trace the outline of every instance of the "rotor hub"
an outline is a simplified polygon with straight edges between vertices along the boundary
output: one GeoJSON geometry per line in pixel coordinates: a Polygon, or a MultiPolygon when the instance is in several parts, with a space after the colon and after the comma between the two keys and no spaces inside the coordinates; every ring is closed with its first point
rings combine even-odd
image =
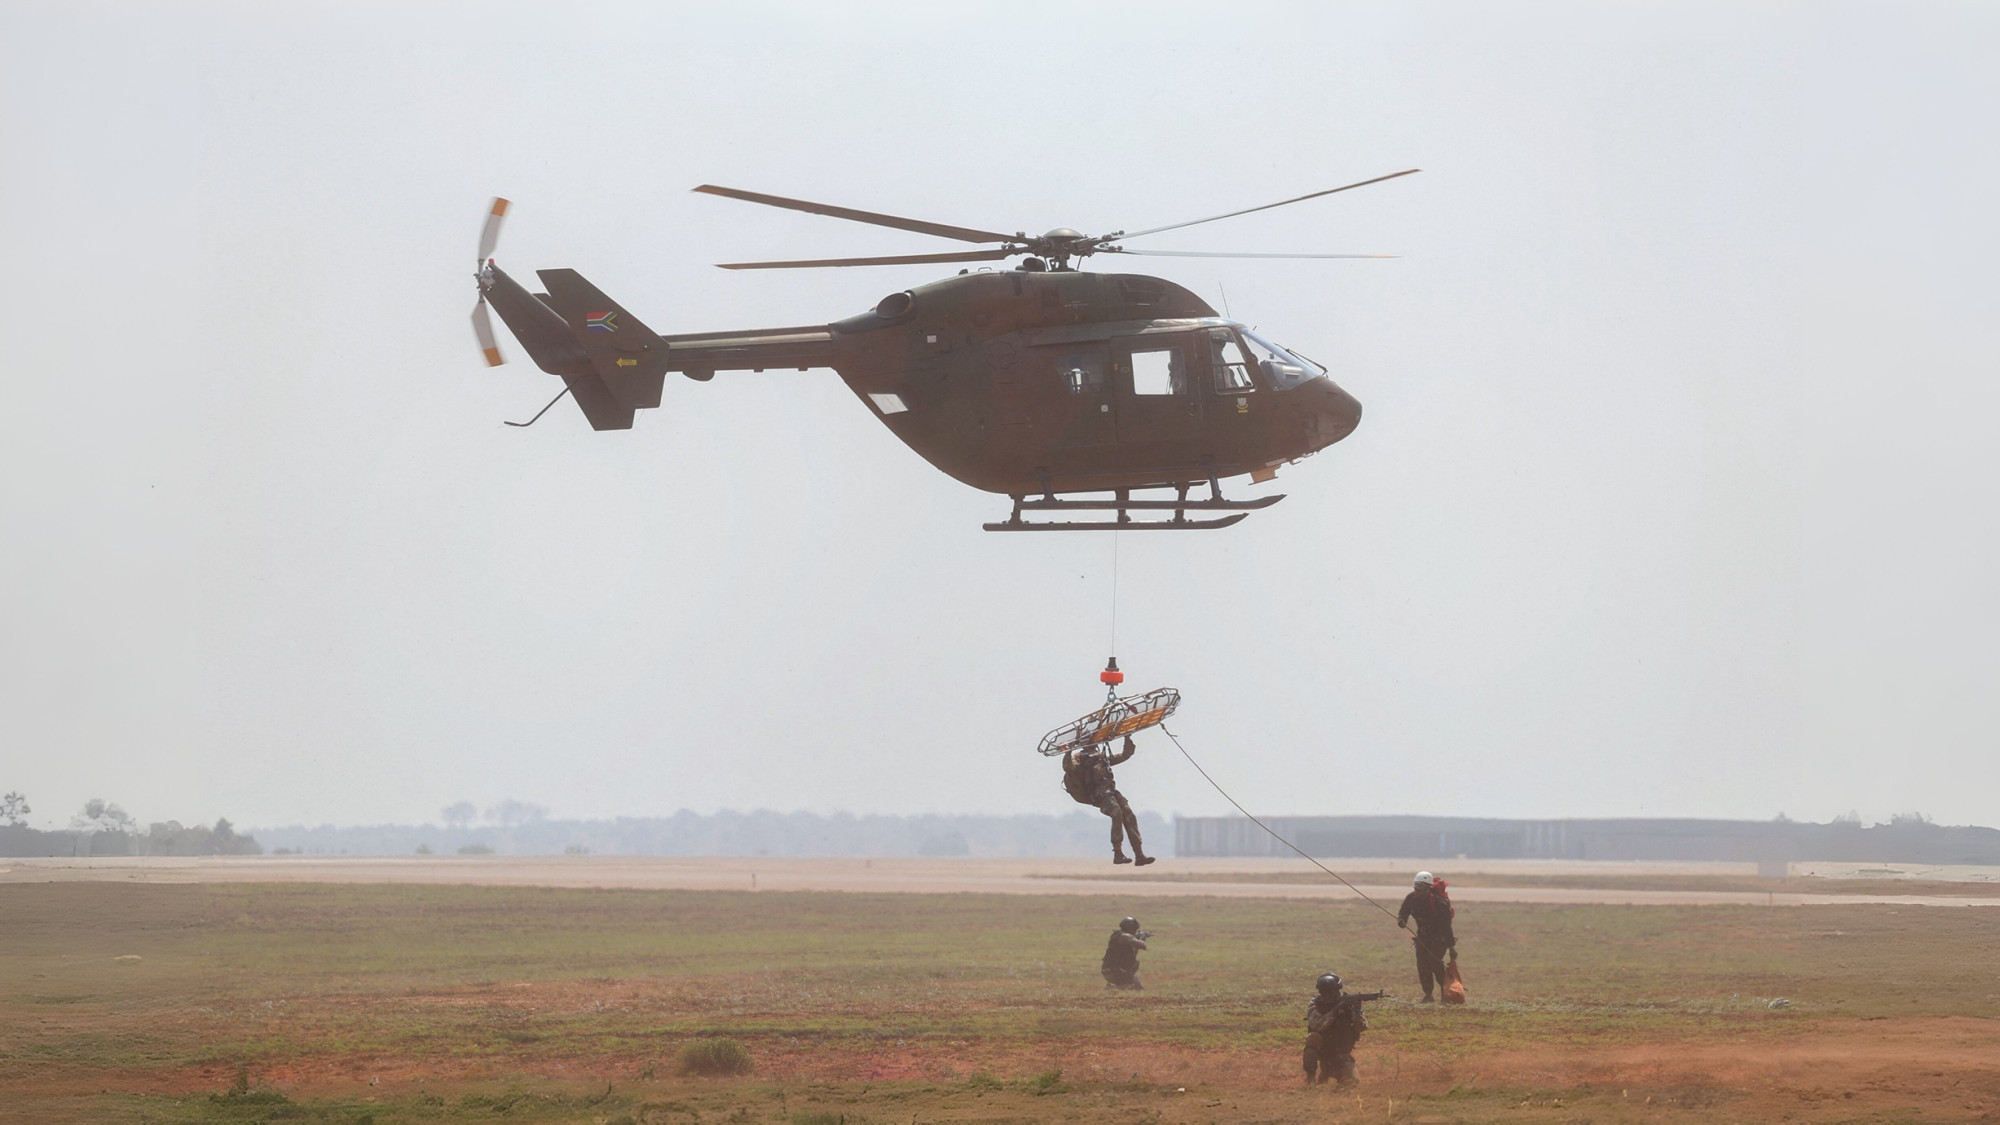
{"type": "Polygon", "coordinates": [[[1053,229],[1038,237],[1026,239],[1025,250],[1045,260],[1047,268],[1055,270],[1067,270],[1071,259],[1086,257],[1097,249],[1097,243],[1101,241],[1072,228],[1061,227],[1053,229]]]}

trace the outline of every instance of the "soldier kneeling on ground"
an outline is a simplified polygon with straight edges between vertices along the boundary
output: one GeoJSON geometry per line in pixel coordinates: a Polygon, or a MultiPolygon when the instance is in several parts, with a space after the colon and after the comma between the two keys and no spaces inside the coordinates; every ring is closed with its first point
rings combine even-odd
{"type": "Polygon", "coordinates": [[[1320,976],[1316,983],[1316,995],[1307,1008],[1305,1019],[1308,1031],[1302,1056],[1307,1084],[1333,1079],[1343,1087],[1359,1082],[1352,1051],[1368,1026],[1362,1007],[1362,1002],[1382,998],[1383,993],[1343,995],[1341,977],[1330,972],[1320,976]]]}
{"type": "Polygon", "coordinates": [[[1122,920],[1110,938],[1101,962],[1101,973],[1106,982],[1106,987],[1128,990],[1144,990],[1137,976],[1139,952],[1147,948],[1146,940],[1150,935],[1149,931],[1141,930],[1136,918],[1128,916],[1122,920]]]}

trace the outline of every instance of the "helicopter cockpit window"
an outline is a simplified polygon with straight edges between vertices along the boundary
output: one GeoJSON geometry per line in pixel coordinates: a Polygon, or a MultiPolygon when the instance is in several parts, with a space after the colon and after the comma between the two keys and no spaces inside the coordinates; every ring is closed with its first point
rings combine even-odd
{"type": "Polygon", "coordinates": [[[1250,376],[1247,357],[1232,333],[1225,331],[1212,331],[1210,335],[1212,351],[1212,363],[1216,393],[1239,394],[1254,391],[1254,384],[1250,376]]]}
{"type": "Polygon", "coordinates": [[[1257,365],[1271,386],[1280,390],[1287,389],[1327,374],[1324,368],[1260,337],[1246,329],[1242,334],[1257,365]]]}
{"type": "Polygon", "coordinates": [[[1185,362],[1179,347],[1164,347],[1145,350],[1134,350],[1131,354],[1131,368],[1134,394],[1139,395],[1171,395],[1184,393],[1186,386],[1185,362]]]}
{"type": "Polygon", "coordinates": [[[1058,363],[1058,369],[1069,393],[1078,395],[1097,394],[1103,390],[1103,362],[1101,357],[1080,354],[1063,356],[1058,363]]]}

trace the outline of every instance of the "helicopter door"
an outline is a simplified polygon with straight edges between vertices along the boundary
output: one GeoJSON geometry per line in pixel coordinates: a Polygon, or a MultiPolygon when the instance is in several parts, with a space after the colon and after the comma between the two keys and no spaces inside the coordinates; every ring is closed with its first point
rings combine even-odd
{"type": "Polygon", "coordinates": [[[1054,352],[1056,374],[1062,387],[1065,407],[1062,411],[1059,445],[1076,446],[1108,445],[1116,441],[1112,396],[1106,380],[1107,357],[1103,343],[1084,343],[1054,352]]]}
{"type": "Polygon", "coordinates": [[[1181,440],[1199,435],[1201,428],[1201,400],[1191,368],[1189,338],[1177,336],[1129,337],[1112,341],[1114,388],[1119,400],[1114,410],[1119,442],[1126,444],[1181,440]]]}

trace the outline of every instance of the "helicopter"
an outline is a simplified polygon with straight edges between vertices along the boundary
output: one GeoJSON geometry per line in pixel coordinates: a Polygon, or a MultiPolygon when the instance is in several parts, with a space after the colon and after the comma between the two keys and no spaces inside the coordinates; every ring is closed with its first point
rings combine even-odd
{"type": "Polygon", "coordinates": [[[1148,275],[1084,271],[1076,265],[1095,255],[1237,258],[1383,258],[1377,254],[1249,254],[1148,250],[1121,245],[1127,240],[1310,200],[1412,174],[1410,169],[1273,203],[1165,226],[1093,236],[1062,227],[1038,236],[957,226],[705,184],[695,192],[983,245],[982,249],[873,257],[720,263],[720,269],[746,270],[1021,261],[1007,270],[962,268],[956,276],[886,295],[867,311],[825,324],[661,336],[571,268],[538,270],[541,292],[531,292],[498,267],[493,256],[509,200],[493,200],[479,242],[474,330],[489,366],[503,363],[488,312],[489,304],[541,370],[562,377],[565,387],[527,426],[568,395],[596,430],[629,429],[638,410],[659,407],[668,371],[705,383],[721,371],[831,368],[888,429],[939,470],[974,488],[1011,497],[1009,518],[984,524],[985,531],[1192,530],[1228,527],[1285,497],[1225,498],[1220,481],[1248,474],[1253,484],[1349,435],[1359,423],[1361,404],[1331,380],[1325,367],[1229,318],[1177,283],[1148,275]],[[1027,519],[1044,511],[1112,513],[1111,519],[1027,519]]]}

